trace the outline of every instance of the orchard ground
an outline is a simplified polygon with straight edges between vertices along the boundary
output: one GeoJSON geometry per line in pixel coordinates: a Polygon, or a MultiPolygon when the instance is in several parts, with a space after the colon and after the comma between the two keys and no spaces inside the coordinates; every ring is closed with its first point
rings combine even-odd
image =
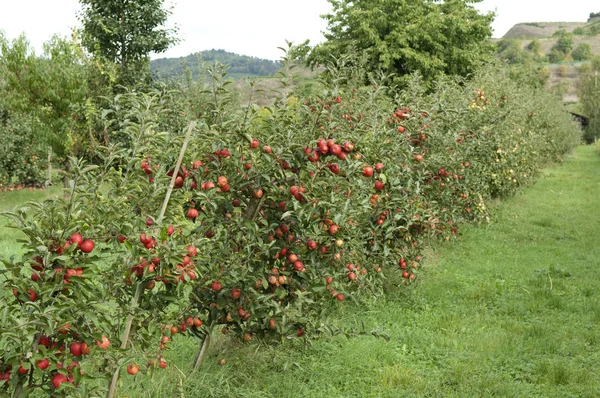
{"type": "MultiPolygon", "coordinates": [[[[588,397],[600,396],[600,327],[600,299],[596,293],[600,276],[599,216],[597,202],[600,195],[600,159],[594,147],[581,147],[561,165],[547,169],[540,180],[522,194],[494,206],[492,224],[464,227],[457,245],[433,245],[425,261],[425,269],[416,285],[392,290],[369,306],[346,301],[339,310],[332,307],[331,322],[343,328],[367,332],[367,336],[326,338],[308,343],[302,339],[271,346],[258,343],[243,344],[225,337],[217,339],[201,369],[193,374],[191,368],[198,343],[193,340],[177,339],[165,355],[170,367],[150,378],[143,375],[124,379],[121,395],[131,397],[169,396],[179,392],[181,396],[298,397],[499,396],[588,397]],[[389,335],[389,340],[370,336],[373,330],[389,335]]],[[[0,209],[4,210],[30,199],[40,200],[59,191],[31,192],[0,193],[0,209]]],[[[18,252],[17,233],[5,228],[6,220],[0,220],[0,256],[18,252]]]]}

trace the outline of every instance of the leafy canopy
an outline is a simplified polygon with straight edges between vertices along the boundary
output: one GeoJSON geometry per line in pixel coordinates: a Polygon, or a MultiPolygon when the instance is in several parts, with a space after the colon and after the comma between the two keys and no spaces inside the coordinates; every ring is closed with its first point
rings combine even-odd
{"type": "Polygon", "coordinates": [[[492,57],[494,53],[494,47],[489,40],[492,34],[491,23],[494,17],[493,13],[481,14],[471,5],[482,0],[327,0],[333,5],[333,12],[322,17],[328,21],[328,30],[325,34],[327,41],[313,49],[308,61],[313,66],[326,63],[332,56],[336,58],[354,51],[364,56],[367,68],[372,71],[381,69],[386,73],[395,73],[397,81],[402,82],[406,76],[418,71],[428,83],[443,74],[448,75],[469,76],[478,65],[492,57]]]}
{"type": "Polygon", "coordinates": [[[166,51],[176,40],[173,35],[175,30],[163,28],[171,12],[162,6],[165,0],[80,0],[83,7],[80,17],[83,23],[84,36],[83,43],[87,50],[111,62],[119,64],[121,72],[121,83],[130,84],[140,79],[140,72],[148,70],[149,56],[150,52],[159,53],[166,51]]]}

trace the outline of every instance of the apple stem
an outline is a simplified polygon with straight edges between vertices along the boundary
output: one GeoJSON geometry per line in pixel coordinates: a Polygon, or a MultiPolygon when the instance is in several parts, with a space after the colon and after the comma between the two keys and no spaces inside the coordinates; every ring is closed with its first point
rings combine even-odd
{"type": "Polygon", "coordinates": [[[197,124],[194,120],[189,124],[184,141],[182,145],[178,159],[172,176],[169,187],[162,206],[159,216],[157,220],[157,225],[161,223],[167,208],[168,203],[175,184],[176,179],[188,144],[191,139],[191,135],[197,124]]]}
{"type": "Polygon", "coordinates": [[[206,354],[207,349],[210,343],[210,334],[206,334],[200,346],[200,350],[196,358],[194,365],[194,371],[198,369],[203,361],[206,354]]]}
{"type": "MultiPolygon", "coordinates": [[[[126,349],[130,336],[133,319],[134,318],[133,313],[130,313],[127,318],[124,332],[122,342],[120,348],[122,349],[126,349]]],[[[116,391],[117,384],[119,376],[120,368],[118,365],[114,371],[109,390],[106,398],[114,398],[116,391]]],[[[132,305],[136,308],[139,304],[141,294],[144,288],[143,283],[139,282],[137,285],[135,293],[132,301],[132,305]]]]}

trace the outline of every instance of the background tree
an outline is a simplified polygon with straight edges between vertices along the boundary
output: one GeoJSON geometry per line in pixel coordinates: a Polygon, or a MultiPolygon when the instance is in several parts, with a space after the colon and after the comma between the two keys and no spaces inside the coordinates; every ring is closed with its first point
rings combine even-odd
{"type": "Polygon", "coordinates": [[[549,53],[550,62],[558,62],[564,60],[566,56],[570,53],[572,49],[574,44],[572,34],[568,33],[563,29],[558,31],[553,35],[559,37],[557,41],[552,48],[550,55],[549,53]]]}
{"type": "Polygon", "coordinates": [[[322,17],[328,21],[328,31],[325,35],[327,41],[315,47],[309,57],[309,65],[325,64],[331,57],[338,58],[342,55],[352,52],[364,54],[367,70],[377,70],[381,68],[384,72],[397,74],[396,81],[402,82],[409,75],[417,71],[422,74],[426,82],[430,82],[442,74],[466,76],[472,73],[479,64],[493,56],[494,46],[489,42],[492,32],[490,25],[494,18],[494,13],[481,14],[471,5],[481,0],[450,0],[442,2],[436,2],[429,0],[327,0],[333,5],[333,12],[322,17]]]}
{"type": "Polygon", "coordinates": [[[509,38],[507,39],[503,39],[498,42],[499,57],[504,60],[511,64],[521,64],[525,63],[530,60],[530,54],[523,49],[521,40],[517,39],[509,38]]]}
{"type": "Polygon", "coordinates": [[[538,39],[534,39],[528,44],[527,49],[532,53],[533,59],[539,61],[541,58],[541,44],[539,40],[538,39]]]}
{"type": "Polygon", "coordinates": [[[597,57],[592,60],[590,67],[582,71],[579,86],[579,96],[583,114],[589,117],[591,121],[584,132],[584,138],[589,144],[600,136],[600,57],[597,57]]]}
{"type": "Polygon", "coordinates": [[[118,82],[127,85],[131,85],[143,80],[149,75],[149,56],[150,52],[159,53],[166,51],[176,40],[173,35],[175,30],[163,28],[171,12],[165,8],[162,0],[80,0],[83,7],[80,17],[82,21],[84,34],[83,43],[87,50],[105,60],[118,64],[120,69],[118,82]]]}
{"type": "Polygon", "coordinates": [[[591,51],[591,46],[587,43],[582,43],[572,52],[572,56],[575,61],[582,61],[591,59],[593,56],[592,49],[591,51]]]}
{"type": "MultiPolygon", "coordinates": [[[[63,167],[68,168],[66,161],[68,156],[75,155],[82,156],[96,139],[93,134],[89,133],[83,128],[85,117],[85,106],[89,93],[87,68],[88,63],[83,55],[83,51],[76,41],[72,41],[56,36],[44,44],[42,56],[36,56],[25,36],[9,41],[0,35],[0,107],[5,109],[9,117],[4,124],[7,134],[2,140],[4,148],[15,148],[9,152],[13,158],[21,150],[27,159],[46,157],[47,151],[51,147],[54,159],[62,163],[63,167]]],[[[28,182],[32,174],[27,172],[21,182],[28,182]]]]}

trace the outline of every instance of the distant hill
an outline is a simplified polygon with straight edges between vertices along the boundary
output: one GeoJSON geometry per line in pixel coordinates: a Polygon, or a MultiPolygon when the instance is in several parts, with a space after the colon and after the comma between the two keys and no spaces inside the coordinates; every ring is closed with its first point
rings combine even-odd
{"type": "Polygon", "coordinates": [[[501,39],[496,41],[498,48],[498,56],[512,64],[536,63],[544,66],[545,70],[548,75],[547,88],[563,99],[566,103],[576,104],[578,100],[577,93],[580,76],[586,72],[586,67],[582,62],[600,54],[600,13],[591,13],[587,22],[531,22],[515,24],[501,39]]]}
{"type": "Polygon", "coordinates": [[[525,38],[529,39],[538,38],[552,37],[554,33],[562,29],[571,34],[576,28],[584,28],[589,24],[586,22],[528,22],[526,23],[519,23],[513,26],[502,38],[525,38]]]}
{"type": "Polygon", "coordinates": [[[185,57],[173,58],[164,58],[156,59],[151,61],[151,68],[159,77],[168,78],[184,76],[184,70],[188,67],[192,75],[193,79],[197,79],[199,75],[199,66],[200,62],[204,62],[211,63],[217,61],[230,66],[228,77],[229,76],[235,79],[247,77],[269,76],[274,74],[280,69],[281,65],[276,61],[268,60],[244,55],[240,55],[222,50],[214,49],[191,54],[185,57]]]}
{"type": "Polygon", "coordinates": [[[592,13],[587,22],[531,22],[519,23],[513,26],[502,38],[513,38],[528,39],[552,37],[562,30],[577,35],[585,35],[592,36],[600,34],[600,16],[596,13],[592,13]]]}

